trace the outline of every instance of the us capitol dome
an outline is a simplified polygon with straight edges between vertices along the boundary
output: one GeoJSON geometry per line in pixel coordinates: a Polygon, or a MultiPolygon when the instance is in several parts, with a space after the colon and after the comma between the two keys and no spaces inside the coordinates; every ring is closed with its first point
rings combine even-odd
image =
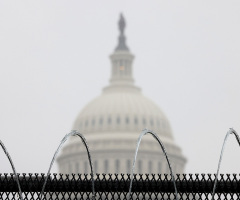
{"type": "MultiPolygon", "coordinates": [[[[90,148],[93,164],[94,173],[130,173],[134,157],[137,139],[144,128],[150,129],[157,133],[166,148],[171,164],[174,173],[183,173],[185,168],[186,160],[181,151],[181,148],[175,143],[170,124],[166,116],[156,104],[142,94],[140,88],[134,85],[132,65],[134,56],[130,51],[126,44],[126,39],[124,33],[126,22],[121,14],[120,19],[118,24],[120,33],[118,40],[118,44],[110,58],[111,62],[111,76],[109,85],[103,89],[102,94],[85,106],[77,117],[73,126],[73,130],[77,130],[84,135],[90,148]]],[[[139,150],[135,168],[135,173],[169,173],[167,162],[161,149],[157,141],[152,136],[148,135],[143,137],[139,150]]],[[[90,173],[88,158],[85,147],[79,138],[72,137],[65,146],[57,160],[60,173],[90,173]]]]}

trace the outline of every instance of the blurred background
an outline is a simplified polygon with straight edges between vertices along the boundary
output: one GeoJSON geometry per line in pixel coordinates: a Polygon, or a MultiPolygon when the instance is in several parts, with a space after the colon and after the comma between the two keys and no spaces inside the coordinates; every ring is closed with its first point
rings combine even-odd
{"type": "MultiPolygon", "coordinates": [[[[102,88],[108,84],[111,66],[109,56],[114,50],[117,44],[119,13],[123,13],[126,20],[126,29],[127,43],[135,57],[133,65],[135,83],[142,88],[143,93],[154,101],[166,114],[171,124],[175,140],[181,148],[188,161],[185,168],[185,173],[215,173],[224,137],[231,126],[240,133],[240,82],[239,78],[240,70],[240,27],[240,1],[213,1],[209,2],[175,1],[170,2],[149,0],[140,2],[119,0],[59,1],[30,1],[18,2],[0,1],[0,8],[0,122],[0,139],[6,146],[14,162],[18,172],[47,172],[51,159],[63,136],[71,130],[75,119],[82,108],[92,99],[101,93],[102,88]]],[[[239,173],[240,162],[238,158],[240,151],[234,137],[230,137],[226,147],[220,173],[239,173]]],[[[2,150],[0,154],[1,161],[0,172],[13,172],[2,150]]],[[[51,172],[58,172],[56,164],[51,172]]]]}

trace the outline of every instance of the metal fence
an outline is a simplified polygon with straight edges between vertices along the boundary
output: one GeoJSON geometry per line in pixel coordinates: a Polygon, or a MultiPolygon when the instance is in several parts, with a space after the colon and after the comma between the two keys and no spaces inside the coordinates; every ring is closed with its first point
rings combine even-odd
{"type": "MultiPolygon", "coordinates": [[[[69,175],[57,174],[53,174],[48,178],[43,197],[42,200],[67,200],[92,199],[92,183],[91,176],[86,174],[73,174],[69,175]]],[[[133,177],[133,185],[130,199],[175,199],[173,183],[169,174],[135,174],[133,177]]],[[[180,175],[175,175],[177,189],[178,191],[178,200],[184,200],[194,199],[205,200],[212,199],[212,192],[215,179],[215,175],[211,174],[182,174],[180,175]]],[[[97,174],[94,176],[95,200],[112,199],[127,199],[131,177],[129,174],[97,174]]],[[[216,192],[213,199],[240,199],[240,175],[234,174],[221,174],[218,178],[216,192]]],[[[40,199],[40,195],[46,175],[47,174],[18,174],[23,195],[23,200],[33,200],[40,199]]],[[[0,199],[7,200],[20,200],[17,185],[14,174],[0,174],[0,199]]]]}

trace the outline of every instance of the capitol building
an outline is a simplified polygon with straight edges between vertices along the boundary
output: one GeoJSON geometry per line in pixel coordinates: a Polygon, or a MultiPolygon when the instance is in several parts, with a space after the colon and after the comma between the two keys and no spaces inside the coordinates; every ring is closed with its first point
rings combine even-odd
{"type": "MultiPolygon", "coordinates": [[[[131,173],[137,140],[142,130],[146,128],[154,131],[159,137],[163,143],[168,153],[172,168],[174,173],[184,173],[186,159],[182,153],[181,149],[175,142],[170,123],[166,116],[156,104],[142,94],[141,89],[134,84],[133,73],[133,64],[134,56],[128,47],[126,41],[125,32],[126,22],[121,14],[118,24],[120,33],[117,46],[110,57],[111,63],[111,75],[109,85],[103,88],[102,94],[91,101],[84,107],[77,117],[72,129],[78,131],[83,134],[87,141],[90,148],[92,159],[94,173],[131,173]]],[[[169,173],[168,165],[161,148],[156,140],[150,134],[143,137],[139,150],[135,168],[135,173],[169,173]]],[[[60,173],[90,173],[90,168],[87,153],[82,141],[77,137],[71,137],[66,143],[57,159],[58,167],[60,173]]]]}

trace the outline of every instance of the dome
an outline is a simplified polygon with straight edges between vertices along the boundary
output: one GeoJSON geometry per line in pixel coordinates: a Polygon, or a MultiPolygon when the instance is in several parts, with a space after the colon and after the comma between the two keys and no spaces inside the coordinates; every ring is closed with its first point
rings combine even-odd
{"type": "Polygon", "coordinates": [[[85,133],[106,132],[110,132],[113,134],[119,132],[128,133],[128,131],[135,132],[140,134],[141,130],[145,128],[153,130],[160,135],[169,138],[173,139],[170,125],[165,115],[156,104],[146,97],[142,95],[140,91],[136,90],[136,91],[127,92],[122,91],[108,92],[104,91],[103,94],[96,98],[83,108],[76,120],[73,127],[74,130],[81,130],[85,133]]]}
{"type": "MultiPolygon", "coordinates": [[[[156,104],[142,94],[141,89],[135,86],[132,71],[132,65],[134,57],[127,46],[124,33],[125,23],[123,16],[121,16],[119,26],[120,34],[118,44],[114,52],[110,57],[111,63],[111,76],[109,85],[103,89],[103,93],[86,105],[79,114],[74,122],[73,129],[78,131],[84,135],[90,148],[93,161],[94,172],[99,173],[130,173],[137,140],[142,130],[146,128],[155,131],[163,143],[171,161],[172,168],[175,173],[183,173],[186,160],[181,151],[181,148],[175,143],[169,122],[166,116],[156,104]]],[[[144,137],[141,143],[139,150],[138,160],[136,164],[136,173],[169,173],[168,165],[164,155],[157,141],[150,137],[144,137]]],[[[79,173],[89,173],[88,159],[85,149],[78,138],[72,138],[63,149],[61,154],[58,158],[59,170],[62,173],[70,173],[74,172],[79,173]]]]}

